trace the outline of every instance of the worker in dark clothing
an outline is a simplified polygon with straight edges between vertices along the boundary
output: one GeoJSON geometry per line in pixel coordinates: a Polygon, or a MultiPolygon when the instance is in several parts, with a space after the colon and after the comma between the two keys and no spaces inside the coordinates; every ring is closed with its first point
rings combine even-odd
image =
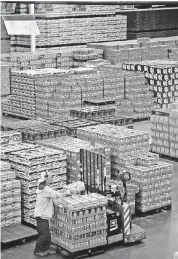
{"type": "Polygon", "coordinates": [[[41,256],[45,256],[49,254],[53,254],[57,251],[50,249],[51,241],[51,236],[49,226],[49,221],[51,217],[52,219],[53,209],[53,203],[55,199],[62,198],[70,194],[70,191],[66,189],[67,190],[62,192],[56,191],[54,191],[49,185],[51,181],[51,175],[48,173],[42,173],[41,177],[38,181],[37,196],[36,204],[34,214],[36,219],[37,225],[38,238],[34,252],[35,255],[41,256]]]}

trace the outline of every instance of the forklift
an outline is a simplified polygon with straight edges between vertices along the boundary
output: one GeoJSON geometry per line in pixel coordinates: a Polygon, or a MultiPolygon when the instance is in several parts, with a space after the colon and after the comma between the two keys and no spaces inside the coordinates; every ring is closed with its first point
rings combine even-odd
{"type": "MultiPolygon", "coordinates": [[[[98,165],[97,172],[100,166],[102,184],[102,188],[99,187],[98,181],[91,182],[91,174],[90,170],[87,170],[87,174],[90,174],[90,178],[89,176],[84,174],[84,164],[87,160],[87,155],[92,157],[92,152],[81,149],[80,154],[81,159],[80,160],[80,175],[81,181],[85,183],[87,193],[97,192],[108,197],[107,220],[108,229],[107,230],[107,238],[108,244],[119,242],[123,241],[125,244],[137,242],[142,240],[146,238],[146,231],[139,226],[132,223],[130,205],[128,204],[127,193],[127,182],[131,180],[131,174],[127,171],[121,174],[118,169],[115,175],[116,182],[118,182],[118,185],[112,184],[106,189],[106,174],[104,169],[101,169],[101,165],[98,165]],[[86,159],[84,159],[84,152],[85,156],[86,159]]],[[[102,155],[98,153],[99,158],[93,162],[101,161],[102,165],[102,155]]],[[[93,172],[94,176],[95,178],[95,172],[93,172]]]]}
{"type": "MultiPolygon", "coordinates": [[[[99,246],[91,249],[77,251],[73,253],[67,251],[67,254],[73,258],[80,258],[84,256],[89,256],[97,254],[102,253],[107,250],[111,244],[116,244],[118,245],[122,243],[127,244],[131,244],[142,240],[146,238],[146,231],[139,226],[132,223],[130,206],[127,201],[127,183],[131,178],[130,172],[125,172],[121,174],[118,170],[118,172],[116,181],[113,182],[119,184],[112,184],[112,181],[113,180],[109,181],[109,188],[106,187],[107,184],[106,179],[105,172],[101,170],[102,176],[102,180],[103,186],[99,185],[97,180],[94,180],[94,184],[91,183],[91,178],[84,174],[82,160],[81,158],[80,169],[80,181],[69,184],[64,188],[75,190],[75,194],[84,195],[90,193],[98,193],[107,197],[108,199],[108,204],[106,213],[107,219],[107,244],[103,246],[99,246]]],[[[67,256],[64,248],[60,247],[60,250],[62,250],[62,255],[67,256]]],[[[56,249],[59,249],[59,247],[56,243],[56,249]]],[[[92,172],[88,170],[87,174],[92,172]]],[[[102,163],[102,159],[100,156],[100,160],[102,163]]],[[[53,243],[55,244],[55,240],[53,243]]]]}

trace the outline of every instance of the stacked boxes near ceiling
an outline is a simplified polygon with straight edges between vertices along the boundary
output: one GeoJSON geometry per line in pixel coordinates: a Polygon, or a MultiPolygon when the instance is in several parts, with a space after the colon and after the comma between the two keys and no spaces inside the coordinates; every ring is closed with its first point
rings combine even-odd
{"type": "Polygon", "coordinates": [[[51,221],[52,241],[55,244],[71,252],[81,251],[87,249],[99,246],[106,245],[108,240],[106,239],[107,233],[107,226],[106,207],[108,202],[107,198],[99,194],[93,193],[93,194],[78,196],[74,196],[67,198],[63,198],[61,206],[55,205],[55,210],[54,215],[51,221]],[[68,219],[66,223],[66,213],[68,219]],[[92,232],[92,237],[90,236],[92,232]]]}
{"type": "Polygon", "coordinates": [[[156,38],[157,37],[164,37],[177,36],[178,30],[178,7],[173,7],[175,8],[161,8],[153,9],[131,10],[119,12],[122,13],[120,14],[127,15],[127,31],[128,29],[127,35],[128,39],[134,39],[144,37],[156,38]]]}
{"type": "MultiPolygon", "coordinates": [[[[101,176],[102,174],[103,176],[105,171],[106,173],[106,178],[109,179],[110,177],[110,160],[108,160],[110,150],[107,149],[109,148],[105,148],[101,145],[92,146],[89,141],[82,141],[82,140],[70,137],[61,137],[54,140],[44,140],[36,143],[38,143],[38,144],[65,151],[65,153],[67,157],[67,178],[69,183],[77,181],[80,181],[82,177],[80,173],[81,171],[80,162],[81,164],[80,157],[80,149],[84,149],[93,152],[94,156],[93,158],[92,156],[89,162],[88,160],[88,164],[90,165],[94,164],[95,157],[99,156],[103,156],[103,163],[102,167],[98,164],[96,162],[96,168],[94,168],[95,173],[94,182],[97,178],[98,180],[98,186],[101,191],[101,189],[103,184],[101,176]]],[[[88,168],[83,168],[83,172],[85,176],[87,171],[88,173],[88,168]]]]}
{"type": "Polygon", "coordinates": [[[35,12],[38,13],[56,13],[60,15],[61,17],[69,15],[72,16],[87,15],[108,14],[115,14],[115,13],[117,6],[113,5],[76,5],[62,4],[64,5],[58,4],[35,4],[35,12]]]}
{"type": "Polygon", "coordinates": [[[42,172],[50,172],[52,176],[52,181],[51,185],[53,189],[58,190],[62,188],[66,183],[66,157],[62,151],[51,149],[46,147],[42,147],[34,146],[33,148],[26,150],[17,151],[9,153],[8,158],[10,162],[12,168],[15,172],[18,178],[21,182],[21,186],[22,190],[21,194],[22,200],[22,220],[29,223],[35,225],[36,223],[34,216],[34,210],[36,199],[36,195],[37,181],[40,177],[42,172]]]}
{"type": "MultiPolygon", "coordinates": [[[[134,5],[83,5],[57,4],[39,4],[35,3],[35,13],[55,13],[60,14],[61,17],[65,16],[70,14],[70,16],[86,15],[109,14],[115,14],[117,11],[125,9],[134,9],[134,5]]],[[[1,8],[7,12],[10,13],[19,13],[23,14],[28,13],[28,5],[23,2],[19,2],[15,4],[13,3],[8,3],[4,2],[6,3],[2,3],[1,8]]]]}
{"type": "Polygon", "coordinates": [[[28,3],[21,2],[17,2],[16,4],[15,13],[18,14],[25,14],[29,13],[29,10],[28,3]]]}
{"type": "Polygon", "coordinates": [[[1,13],[2,15],[5,14],[3,15],[12,14],[15,12],[16,4],[17,3],[10,3],[5,2],[1,3],[1,13]]]}
{"type": "Polygon", "coordinates": [[[1,212],[1,229],[2,227],[6,227],[19,223],[21,223],[21,188],[20,181],[15,179],[16,177],[15,173],[11,168],[9,163],[1,161],[1,212]]]}
{"type": "MultiPolygon", "coordinates": [[[[36,37],[36,48],[49,48],[70,45],[83,44],[87,44],[87,42],[99,42],[117,40],[123,40],[127,38],[126,34],[127,28],[127,21],[126,16],[120,15],[115,15],[114,7],[105,5],[97,10],[95,5],[89,7],[88,5],[84,7],[84,10],[72,9],[69,5],[65,7],[69,9],[66,14],[64,9],[63,15],[61,12],[57,13],[44,12],[36,14],[35,17],[40,31],[40,35],[36,37]],[[102,7],[104,11],[102,14],[102,7]]],[[[17,51],[25,49],[28,50],[30,49],[30,36],[12,36],[12,47],[13,51],[17,51]]],[[[63,8],[63,5],[62,8],[60,6],[60,12],[63,8]]]]}
{"type": "Polygon", "coordinates": [[[171,58],[171,51],[175,51],[177,48],[178,36],[173,36],[175,37],[159,38],[152,39],[148,38],[141,38],[136,40],[122,41],[111,42],[101,43],[89,43],[87,46],[91,48],[103,49],[104,53],[104,58],[110,61],[115,64],[118,64],[126,62],[141,61],[145,60],[166,59],[171,58]]]}
{"type": "Polygon", "coordinates": [[[178,96],[178,67],[178,62],[176,61],[169,61],[155,60],[154,62],[146,61],[141,62],[137,63],[128,63],[123,64],[123,69],[134,71],[137,71],[144,72],[145,76],[148,80],[149,86],[150,84],[150,89],[154,92],[155,102],[160,105],[161,108],[167,108],[168,104],[172,103],[177,100],[178,96]]]}
{"type": "Polygon", "coordinates": [[[155,111],[155,114],[151,116],[151,129],[152,145],[151,147],[153,152],[164,155],[176,158],[178,158],[178,108],[177,104],[171,104],[169,109],[162,109],[158,111],[155,111]]]}

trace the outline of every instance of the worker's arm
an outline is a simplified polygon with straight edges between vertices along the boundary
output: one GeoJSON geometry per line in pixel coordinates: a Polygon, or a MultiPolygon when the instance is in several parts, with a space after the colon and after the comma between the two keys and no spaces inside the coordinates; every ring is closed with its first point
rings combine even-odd
{"type": "Polygon", "coordinates": [[[47,186],[44,188],[44,196],[48,198],[56,199],[65,197],[65,196],[70,194],[70,192],[68,191],[62,192],[53,190],[51,187],[47,186]]]}

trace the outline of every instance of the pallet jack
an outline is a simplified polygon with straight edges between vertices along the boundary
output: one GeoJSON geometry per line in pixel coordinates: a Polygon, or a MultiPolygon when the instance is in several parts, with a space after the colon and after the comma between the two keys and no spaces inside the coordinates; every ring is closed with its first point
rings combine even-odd
{"type": "MultiPolygon", "coordinates": [[[[74,191],[76,187],[76,193],[81,194],[79,195],[85,194],[91,192],[97,192],[108,197],[108,204],[107,213],[106,211],[107,217],[107,244],[103,247],[96,247],[92,249],[88,249],[84,251],[80,251],[73,253],[69,252],[70,256],[74,258],[79,258],[83,256],[90,255],[94,255],[106,251],[110,244],[115,244],[119,245],[120,243],[129,244],[137,242],[142,240],[146,238],[146,231],[142,228],[132,223],[130,206],[127,201],[127,183],[131,178],[130,173],[126,172],[119,174],[119,178],[118,185],[110,185],[108,190],[106,192],[106,188],[104,193],[101,193],[98,186],[96,184],[95,188],[91,188],[84,180],[83,176],[82,163],[81,166],[81,181],[65,186],[70,189],[70,185],[74,191]],[[107,196],[109,193],[110,197],[107,196]],[[120,184],[122,181],[122,185],[120,184]]],[[[104,182],[106,187],[106,179],[107,178],[103,177],[104,182]]]]}

